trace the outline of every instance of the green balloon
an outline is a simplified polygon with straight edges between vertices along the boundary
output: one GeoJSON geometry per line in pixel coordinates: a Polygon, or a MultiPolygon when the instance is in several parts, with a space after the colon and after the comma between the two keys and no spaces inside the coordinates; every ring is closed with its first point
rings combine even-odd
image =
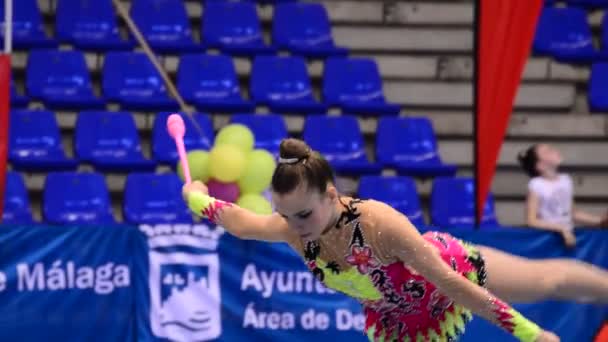
{"type": "Polygon", "coordinates": [[[244,194],[237,200],[236,204],[242,208],[248,209],[255,213],[263,215],[268,215],[272,213],[272,207],[270,203],[267,199],[262,196],[258,194],[244,194]]]}
{"type": "Polygon", "coordinates": [[[216,136],[214,146],[223,145],[232,145],[236,146],[240,149],[245,153],[249,153],[253,150],[254,142],[254,136],[251,130],[247,126],[240,124],[229,124],[221,129],[216,136]]]}
{"type": "Polygon", "coordinates": [[[242,176],[239,178],[238,183],[241,194],[252,193],[260,193],[267,189],[271,183],[273,173],[276,167],[276,163],[272,154],[265,150],[260,149],[256,149],[249,154],[247,158],[247,162],[245,170],[242,176]]]}
{"type": "MultiPolygon", "coordinates": [[[[204,182],[206,182],[209,178],[209,152],[202,150],[193,150],[187,154],[188,165],[189,165],[192,181],[198,180],[204,182]]],[[[185,181],[183,173],[183,167],[180,160],[177,166],[177,172],[181,180],[185,181]]]]}
{"type": "Polygon", "coordinates": [[[238,147],[231,145],[215,145],[210,152],[209,159],[209,175],[219,181],[225,183],[236,182],[244,172],[246,164],[246,158],[244,153],[238,147]]]}

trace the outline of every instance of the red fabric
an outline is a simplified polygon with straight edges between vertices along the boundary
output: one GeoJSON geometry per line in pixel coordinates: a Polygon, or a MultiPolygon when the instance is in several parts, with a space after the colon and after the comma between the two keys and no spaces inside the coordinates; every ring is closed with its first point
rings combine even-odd
{"type": "Polygon", "coordinates": [[[0,221],[1,221],[4,205],[4,200],[8,152],[8,135],[9,119],[10,97],[10,78],[11,68],[10,55],[0,55],[0,221]]]}
{"type": "Polygon", "coordinates": [[[525,65],[530,53],[532,43],[543,2],[542,0],[511,0],[507,1],[479,0],[478,41],[478,59],[477,98],[476,127],[477,193],[478,209],[477,216],[481,218],[484,206],[492,181],[495,172],[497,161],[504,138],[525,65]]]}

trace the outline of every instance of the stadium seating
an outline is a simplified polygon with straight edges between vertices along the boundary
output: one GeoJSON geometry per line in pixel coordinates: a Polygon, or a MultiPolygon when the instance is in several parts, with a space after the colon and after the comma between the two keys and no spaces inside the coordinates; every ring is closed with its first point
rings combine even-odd
{"type": "Polygon", "coordinates": [[[386,203],[405,215],[415,226],[422,227],[425,223],[421,205],[414,181],[410,178],[397,176],[392,177],[384,176],[362,176],[359,181],[358,196],[363,199],[372,199],[386,203]]]}
{"type": "Polygon", "coordinates": [[[591,62],[601,57],[593,43],[591,28],[587,20],[587,15],[586,10],[574,7],[562,8],[547,7],[542,10],[541,15],[539,19],[533,47],[537,54],[552,56],[558,60],[569,62],[591,62]]]}
{"type": "Polygon", "coordinates": [[[606,0],[566,0],[567,4],[573,6],[581,6],[595,8],[608,8],[608,1],[606,0]]]}
{"type": "Polygon", "coordinates": [[[124,52],[108,52],[105,57],[102,73],[103,78],[102,82],[103,94],[107,101],[119,103],[122,110],[146,111],[167,110],[177,110],[178,106],[176,101],[169,97],[166,87],[162,78],[152,63],[144,53],[124,52]]]}
{"type": "Polygon", "coordinates": [[[202,21],[202,45],[206,48],[218,49],[224,53],[233,55],[250,56],[261,54],[275,53],[275,49],[269,46],[264,42],[261,28],[261,24],[256,9],[255,4],[247,2],[215,1],[205,3],[202,21]]]}
{"type": "MultiPolygon", "coordinates": [[[[469,228],[474,227],[475,221],[475,199],[474,183],[471,178],[457,178],[441,177],[435,179],[433,183],[431,194],[430,214],[432,224],[438,227],[446,229],[455,228],[469,228]]],[[[495,212],[493,195],[490,194],[484,207],[480,227],[489,229],[499,226],[495,212]]]]}
{"type": "Polygon", "coordinates": [[[254,59],[251,73],[250,88],[252,98],[258,106],[268,106],[272,112],[289,114],[290,113],[323,113],[327,110],[327,106],[319,102],[314,98],[309,75],[308,74],[306,64],[304,59],[300,57],[285,57],[259,56],[254,59]]]}
{"type": "MultiPolygon", "coordinates": [[[[168,135],[166,122],[168,117],[171,113],[167,112],[161,112],[156,115],[153,125],[152,132],[152,150],[153,158],[158,162],[164,164],[168,164],[175,167],[178,160],[178,156],[174,140],[168,135]]],[[[202,136],[198,131],[192,122],[189,116],[180,113],[184,121],[186,129],[184,140],[185,147],[187,151],[198,150],[196,149],[208,150],[213,146],[214,138],[214,134],[213,125],[210,118],[207,114],[197,113],[193,114],[196,121],[202,131],[202,136]]]]}
{"type": "Polygon", "coordinates": [[[399,174],[420,177],[453,176],[456,172],[456,166],[443,163],[439,154],[436,138],[431,122],[428,118],[420,117],[394,118],[383,117],[379,120],[376,137],[376,155],[378,162],[384,166],[396,169],[399,174]]]}
{"type": "Polygon", "coordinates": [[[276,4],[274,8],[272,31],[273,44],[280,50],[286,50],[294,54],[315,58],[322,58],[330,56],[342,56],[348,54],[348,49],[336,46],[332,37],[331,26],[326,9],[321,3],[311,3],[287,2],[276,4]]]}
{"type": "Polygon", "coordinates": [[[311,115],[306,118],[303,130],[303,138],[310,146],[313,149],[320,152],[326,160],[330,163],[337,173],[346,175],[377,174],[381,171],[381,167],[376,163],[371,162],[366,155],[365,147],[360,128],[356,119],[351,116],[333,116],[311,115]]]}
{"type": "Polygon", "coordinates": [[[255,139],[255,149],[264,149],[278,157],[280,144],[282,140],[288,137],[287,127],[284,119],[281,115],[275,114],[256,115],[254,114],[237,114],[231,116],[231,123],[242,124],[248,127],[253,132],[255,139]]]}
{"type": "Polygon", "coordinates": [[[123,209],[124,217],[126,222],[132,224],[143,224],[147,223],[151,224],[166,223],[192,223],[193,221],[189,210],[183,200],[181,193],[182,183],[176,174],[130,173],[127,178],[124,192],[123,209]]]}
{"type": "Polygon", "coordinates": [[[602,62],[604,63],[594,63],[591,68],[591,73],[588,85],[588,102],[591,111],[601,111],[605,112],[608,111],[608,98],[606,95],[608,91],[608,63],[602,62]]]}
{"type": "Polygon", "coordinates": [[[156,166],[154,162],[143,157],[139,135],[132,115],[127,112],[108,112],[86,111],[79,113],[76,124],[75,133],[75,153],[80,161],[90,163],[100,172],[111,172],[146,171],[153,171],[156,166]]]}
{"type": "Polygon", "coordinates": [[[199,111],[220,112],[250,112],[254,110],[254,105],[249,101],[244,100],[241,95],[240,83],[237,77],[234,64],[230,56],[219,55],[190,54],[181,56],[177,73],[177,86],[181,94],[187,102],[192,103],[199,111]]]}
{"type": "Polygon", "coordinates": [[[6,184],[4,190],[4,205],[2,213],[2,222],[5,224],[26,224],[34,222],[30,205],[30,201],[27,189],[21,173],[9,171],[6,174],[6,184]]]}
{"type": "Polygon", "coordinates": [[[110,198],[103,174],[95,173],[55,172],[51,172],[46,177],[43,196],[43,215],[46,223],[61,225],[72,224],[82,224],[105,225],[115,223],[110,202],[110,198]]]}
{"type": "Polygon", "coordinates": [[[33,50],[29,52],[26,69],[27,78],[26,82],[27,94],[34,99],[42,101],[48,109],[67,110],[96,109],[102,109],[105,105],[103,101],[95,96],[83,52],[78,50],[68,51],[44,50],[33,50]]]}
{"type": "Polygon", "coordinates": [[[336,106],[342,109],[342,113],[351,113],[365,115],[397,115],[400,111],[400,105],[387,103],[384,97],[382,80],[375,61],[368,58],[329,58],[325,63],[323,77],[323,93],[324,101],[331,106],[336,106]]]}
{"type": "Polygon", "coordinates": [[[79,49],[100,51],[109,50],[113,50],[130,49],[134,47],[134,41],[128,41],[124,40],[120,37],[117,23],[117,18],[111,0],[61,0],[57,2],[55,25],[57,39],[62,43],[70,44],[79,49]]]}
{"type": "Polygon", "coordinates": [[[77,161],[67,157],[63,147],[58,125],[54,113],[46,110],[35,111],[15,110],[10,112],[9,139],[9,161],[17,171],[43,172],[53,170],[74,170],[77,165],[77,161]]]}
{"type": "MultiPolygon", "coordinates": [[[[13,20],[12,24],[13,36],[13,44],[14,48],[19,49],[48,48],[52,48],[57,46],[57,42],[53,39],[48,37],[45,32],[41,15],[37,0],[13,0],[13,20]]],[[[5,0],[0,1],[0,20],[4,26],[5,11],[5,0]]],[[[4,40],[4,28],[0,30],[0,37],[4,40]]]]}
{"type": "Polygon", "coordinates": [[[15,86],[13,81],[11,79],[10,88],[10,104],[11,108],[22,108],[27,107],[27,106],[29,102],[30,101],[28,97],[19,93],[15,86]]]}
{"type": "Polygon", "coordinates": [[[154,51],[161,53],[180,53],[197,51],[201,50],[200,46],[194,42],[190,25],[185,6],[182,0],[132,0],[131,4],[130,13],[131,17],[141,31],[143,36],[154,51]]]}

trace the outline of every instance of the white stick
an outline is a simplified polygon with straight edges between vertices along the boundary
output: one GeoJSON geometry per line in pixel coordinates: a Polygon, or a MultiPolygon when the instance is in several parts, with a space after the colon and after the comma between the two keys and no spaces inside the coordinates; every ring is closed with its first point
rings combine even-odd
{"type": "Polygon", "coordinates": [[[5,28],[4,37],[4,52],[9,55],[12,51],[12,23],[13,15],[12,11],[13,9],[13,0],[5,0],[5,13],[4,24],[5,28]]]}

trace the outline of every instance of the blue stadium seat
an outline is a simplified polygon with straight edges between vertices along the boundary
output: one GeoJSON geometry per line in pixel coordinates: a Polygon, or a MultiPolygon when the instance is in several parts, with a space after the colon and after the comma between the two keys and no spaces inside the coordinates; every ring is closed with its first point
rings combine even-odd
{"type": "Polygon", "coordinates": [[[6,183],[4,197],[4,207],[2,213],[2,224],[28,224],[34,222],[32,215],[29,196],[23,178],[20,173],[11,171],[6,172],[6,183]]]}
{"type": "Polygon", "coordinates": [[[190,103],[194,104],[199,111],[220,112],[249,112],[254,110],[255,106],[249,101],[244,100],[241,95],[240,83],[236,73],[234,64],[230,56],[219,55],[191,54],[181,56],[177,73],[177,86],[185,100],[190,103]]]}
{"type": "Polygon", "coordinates": [[[231,123],[236,123],[245,125],[254,133],[255,139],[255,149],[264,149],[278,157],[279,152],[279,147],[282,140],[288,137],[287,127],[284,119],[281,115],[275,114],[266,114],[262,115],[248,114],[237,114],[231,116],[231,123]]]}
{"type": "Polygon", "coordinates": [[[79,49],[86,50],[113,50],[130,49],[135,45],[133,41],[127,41],[120,38],[118,27],[117,20],[111,0],[59,0],[57,4],[55,22],[57,39],[64,43],[70,44],[79,49]]]}
{"type": "Polygon", "coordinates": [[[185,5],[182,0],[133,0],[130,12],[131,16],[152,49],[160,53],[180,53],[197,51],[201,51],[201,47],[194,42],[188,16],[186,10],[185,5]]]}
{"type": "Polygon", "coordinates": [[[10,162],[16,170],[25,171],[74,170],[77,166],[77,161],[66,157],[63,147],[58,125],[54,113],[47,111],[38,111],[16,110],[10,112],[9,139],[9,158],[10,162]]]}
{"type": "Polygon", "coordinates": [[[553,56],[555,59],[567,62],[589,62],[601,58],[593,44],[591,28],[587,20],[587,14],[584,9],[571,7],[566,8],[544,7],[538,21],[536,34],[534,39],[533,48],[537,54],[553,56]]]}
{"type": "Polygon", "coordinates": [[[160,174],[144,173],[131,173],[127,177],[124,194],[123,208],[124,218],[127,223],[132,224],[186,223],[192,223],[193,219],[186,204],[182,198],[181,189],[183,184],[175,173],[160,174]]]}
{"type": "Polygon", "coordinates": [[[43,102],[47,108],[64,110],[97,109],[102,109],[106,104],[94,95],[92,85],[83,52],[79,51],[33,50],[29,52],[26,70],[27,77],[26,86],[28,95],[43,102]]]}
{"type": "Polygon", "coordinates": [[[28,97],[19,93],[15,86],[14,82],[11,79],[10,88],[10,104],[11,108],[24,108],[28,106],[29,102],[30,101],[28,97]]]}
{"type": "Polygon", "coordinates": [[[323,98],[324,102],[331,106],[337,106],[345,113],[349,113],[365,115],[395,115],[399,113],[401,109],[399,105],[387,103],[384,96],[382,79],[379,72],[376,62],[372,59],[366,58],[343,58],[338,57],[326,59],[323,75],[323,98]]]}
{"type": "Polygon", "coordinates": [[[362,199],[372,199],[386,203],[406,216],[415,225],[419,227],[425,225],[423,213],[419,198],[414,181],[410,177],[391,176],[393,177],[381,176],[362,176],[359,182],[358,197],[362,199]]]}
{"type": "Polygon", "coordinates": [[[356,118],[351,116],[333,116],[311,115],[306,118],[303,130],[303,137],[313,150],[319,151],[338,173],[355,175],[364,174],[377,174],[381,171],[381,167],[376,163],[370,162],[366,155],[365,146],[358,122],[356,118]]]}
{"type": "Polygon", "coordinates": [[[588,84],[588,95],[587,97],[590,110],[594,112],[608,112],[608,98],[607,94],[608,90],[608,63],[604,62],[600,63],[594,63],[591,67],[591,72],[588,84]]]}
{"type": "Polygon", "coordinates": [[[325,7],[319,3],[303,3],[293,2],[291,3],[279,3],[274,8],[272,32],[273,43],[278,49],[291,51],[291,53],[315,58],[321,58],[329,56],[344,56],[348,54],[348,49],[335,46],[331,30],[331,24],[325,7]]]}
{"type": "MultiPolygon", "coordinates": [[[[48,37],[45,33],[40,11],[37,0],[13,0],[13,22],[12,26],[13,32],[13,48],[18,49],[43,48],[52,48],[57,46],[57,42],[53,39],[48,37]]],[[[2,24],[2,29],[0,29],[0,39],[4,39],[4,25],[5,11],[4,13],[5,0],[0,0],[0,21],[2,24]]]]}
{"type": "Polygon", "coordinates": [[[255,4],[247,2],[214,1],[205,3],[202,21],[202,43],[205,48],[214,48],[226,53],[234,55],[252,56],[259,54],[266,54],[275,52],[274,48],[268,46],[264,43],[260,20],[258,16],[255,4]]]}
{"type": "MultiPolygon", "coordinates": [[[[475,222],[475,200],[474,181],[470,178],[457,178],[441,177],[435,179],[432,187],[430,207],[432,224],[442,228],[470,228],[474,226],[475,222]]],[[[496,217],[493,195],[490,194],[484,208],[480,226],[488,228],[500,226],[496,217]]]]}
{"type": "Polygon", "coordinates": [[[153,64],[144,53],[134,52],[115,52],[106,53],[102,74],[102,85],[104,97],[110,102],[118,102],[123,110],[145,111],[168,110],[178,110],[177,102],[169,96],[163,80],[161,76],[155,68],[153,64]]]}
{"type": "MultiPolygon", "coordinates": [[[[157,114],[153,124],[152,135],[152,148],[153,158],[158,162],[164,164],[169,164],[175,167],[178,160],[178,156],[174,140],[169,135],[166,127],[167,118],[172,113],[166,112],[162,112],[157,114]]],[[[188,116],[180,112],[186,127],[186,131],[184,139],[185,147],[187,151],[199,149],[206,150],[210,150],[214,142],[214,131],[212,122],[210,118],[207,114],[195,113],[194,116],[196,121],[203,132],[201,136],[188,116]]]]}
{"type": "Polygon", "coordinates": [[[456,172],[456,166],[443,163],[439,154],[435,135],[432,124],[428,118],[416,117],[399,118],[395,117],[384,117],[379,120],[376,137],[376,159],[386,167],[395,168],[399,174],[420,177],[454,176],[456,172]]]}
{"type": "Polygon", "coordinates": [[[75,130],[75,153],[80,161],[90,163],[100,172],[153,171],[156,166],[155,162],[145,159],[142,153],[139,135],[132,114],[125,112],[82,111],[78,114],[75,130]]]}
{"type": "Polygon", "coordinates": [[[608,8],[608,0],[567,0],[566,3],[570,6],[578,6],[596,8],[608,8]]]}
{"type": "Polygon", "coordinates": [[[113,216],[109,192],[103,175],[98,173],[56,172],[51,172],[46,177],[43,195],[43,218],[46,223],[58,225],[81,224],[89,224],[93,225],[112,224],[116,222],[113,216]]]}
{"type": "Polygon", "coordinates": [[[313,95],[310,79],[305,61],[302,57],[285,57],[257,56],[254,61],[252,68],[250,84],[250,90],[253,100],[259,105],[268,106],[271,111],[279,113],[324,113],[327,109],[327,105],[317,102],[313,95]]]}

